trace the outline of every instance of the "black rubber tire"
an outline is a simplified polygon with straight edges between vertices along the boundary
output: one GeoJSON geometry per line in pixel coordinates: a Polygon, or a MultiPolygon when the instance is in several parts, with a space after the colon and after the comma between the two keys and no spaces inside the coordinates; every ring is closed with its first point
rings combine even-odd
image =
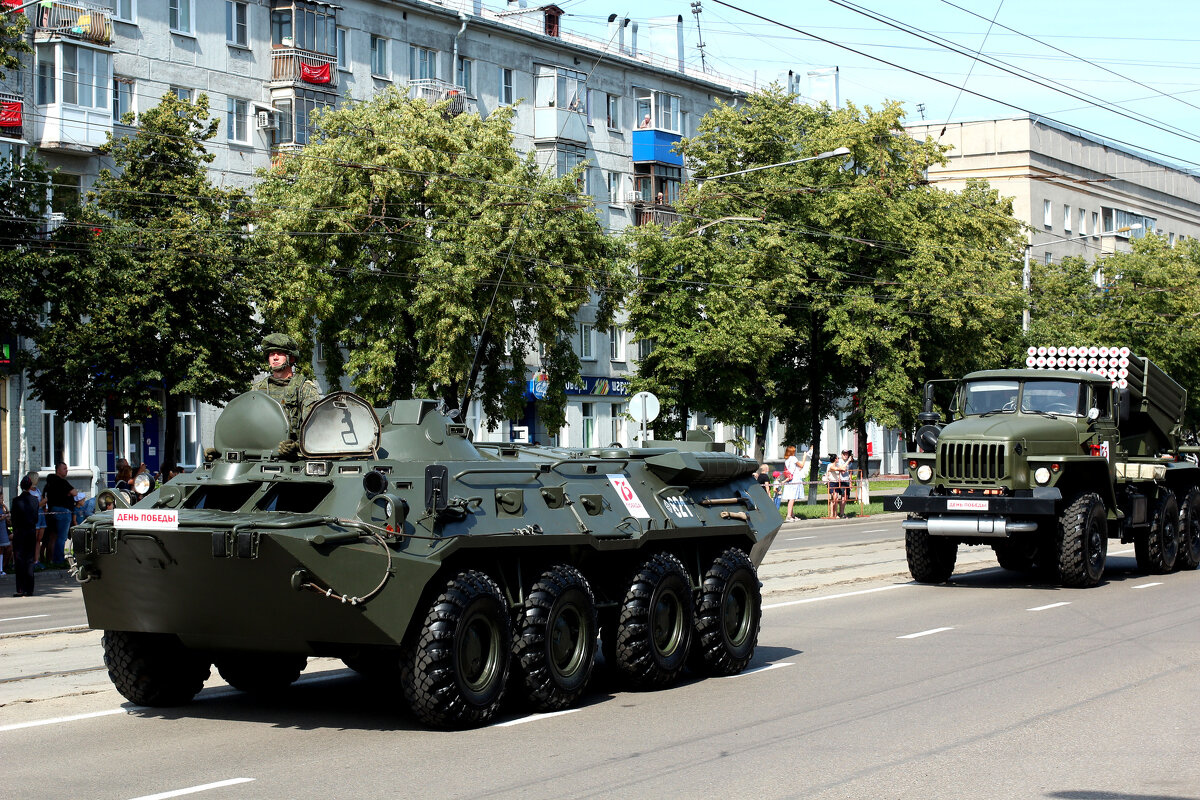
{"type": "Polygon", "coordinates": [[[654,689],[667,687],[676,680],[686,665],[694,627],[694,601],[690,580],[682,564],[675,556],[666,553],[656,555],[641,566],[632,580],[620,608],[615,640],[615,662],[617,671],[629,686],[638,689],[654,689]]]}
{"type": "Polygon", "coordinates": [[[1084,588],[1100,584],[1105,566],[1108,536],[1105,505],[1097,493],[1084,493],[1075,497],[1059,517],[1057,527],[1057,556],[1059,579],[1064,586],[1084,588]]]}
{"type": "Polygon", "coordinates": [[[740,673],[751,661],[756,647],[761,621],[761,585],[752,561],[744,551],[731,547],[716,558],[704,576],[697,601],[695,619],[696,637],[692,645],[693,652],[692,663],[701,671],[712,676],[726,676],[740,673]]]}
{"type": "Polygon", "coordinates": [[[992,545],[998,562],[1001,568],[1012,571],[1028,573],[1033,572],[1037,569],[1040,553],[1037,543],[1031,539],[1019,539],[1002,542],[998,542],[992,545]]]}
{"type": "Polygon", "coordinates": [[[957,553],[957,542],[947,538],[930,536],[926,530],[914,529],[906,529],[905,534],[906,557],[913,580],[922,583],[943,583],[950,579],[955,566],[957,553]]]}
{"type": "Polygon", "coordinates": [[[1180,526],[1178,502],[1172,492],[1162,491],[1157,499],[1148,532],[1138,533],[1135,539],[1135,555],[1138,567],[1141,571],[1151,574],[1164,574],[1172,571],[1180,550],[1180,526]]]}
{"type": "Polygon", "coordinates": [[[1181,570],[1192,570],[1200,566],[1200,487],[1191,487],[1180,496],[1176,496],[1180,507],[1179,550],[1175,566],[1181,570]]]}
{"type": "Polygon", "coordinates": [[[426,724],[447,728],[458,728],[482,725],[493,719],[501,704],[507,680],[512,644],[511,623],[506,601],[497,584],[483,572],[468,570],[455,575],[429,605],[422,623],[407,640],[400,658],[402,692],[414,715],[426,724]]]}
{"type": "Polygon", "coordinates": [[[102,637],[103,659],[110,678],[119,692],[131,702],[143,706],[160,707],[182,705],[193,699],[210,675],[210,662],[202,656],[184,647],[175,635],[119,631],[105,631],[102,637]]]}
{"type": "Polygon", "coordinates": [[[307,658],[301,655],[268,653],[220,653],[213,660],[221,677],[231,686],[240,691],[260,695],[276,695],[281,693],[297,680],[307,663],[307,658]]]}
{"type": "Polygon", "coordinates": [[[513,672],[529,705],[537,711],[559,710],[573,705],[585,691],[595,663],[598,626],[594,595],[586,578],[576,569],[567,565],[559,565],[544,572],[531,588],[518,612],[513,647],[513,672]]]}

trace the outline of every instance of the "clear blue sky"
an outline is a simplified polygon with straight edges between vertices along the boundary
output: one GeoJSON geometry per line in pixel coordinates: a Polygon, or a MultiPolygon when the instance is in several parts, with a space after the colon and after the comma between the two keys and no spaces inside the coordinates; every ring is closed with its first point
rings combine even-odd
{"type": "MultiPolygon", "coordinates": [[[[802,74],[816,68],[839,67],[841,101],[876,106],[886,99],[901,101],[910,120],[924,119],[938,121],[1004,117],[1029,111],[1148,152],[1188,169],[1200,170],[1200,1],[1188,0],[1134,2],[1041,0],[778,0],[701,0],[700,23],[709,70],[764,84],[791,70],[802,74]],[[906,32],[873,17],[883,16],[912,32],[906,32]],[[1033,81],[1006,73],[997,60],[1033,81]],[[978,51],[993,64],[971,57],[978,51]],[[945,42],[968,54],[954,53],[945,42]]],[[[697,25],[688,0],[556,0],[565,11],[564,29],[606,39],[609,13],[638,19],[683,14],[688,66],[700,68],[697,25]]]]}

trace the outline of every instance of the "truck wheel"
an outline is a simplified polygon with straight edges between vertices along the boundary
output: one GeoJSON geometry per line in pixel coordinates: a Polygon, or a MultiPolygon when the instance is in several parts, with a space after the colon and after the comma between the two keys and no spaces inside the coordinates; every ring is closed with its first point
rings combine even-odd
{"type": "Polygon", "coordinates": [[[1182,570],[1190,570],[1200,566],[1200,488],[1191,487],[1179,501],[1180,505],[1180,518],[1179,551],[1176,563],[1176,567],[1182,570]]]}
{"type": "Polygon", "coordinates": [[[745,552],[736,548],[730,548],[718,556],[705,574],[696,608],[696,640],[693,644],[693,663],[709,675],[724,676],[736,674],[744,670],[752,658],[757,643],[761,614],[761,586],[752,562],[745,552]]]}
{"type": "Polygon", "coordinates": [[[641,566],[631,583],[622,603],[616,631],[615,659],[617,670],[632,687],[645,689],[662,688],[675,681],[686,664],[694,623],[694,604],[690,580],[682,564],[675,556],[666,553],[656,555],[641,566]]]}
{"type": "Polygon", "coordinates": [[[926,530],[910,529],[905,531],[906,556],[912,578],[919,583],[942,583],[947,581],[953,573],[957,552],[957,542],[948,538],[930,536],[926,530]]]}
{"type": "Polygon", "coordinates": [[[1180,547],[1180,524],[1178,503],[1173,493],[1164,490],[1158,497],[1148,532],[1139,534],[1135,540],[1135,555],[1138,567],[1141,571],[1153,574],[1162,574],[1170,572],[1174,566],[1180,547]]]}
{"type": "Polygon", "coordinates": [[[1060,578],[1064,586],[1077,587],[1090,587],[1099,584],[1104,571],[1107,549],[1107,526],[1105,506],[1097,493],[1084,493],[1075,498],[1059,517],[1057,534],[1058,566],[1060,578]]]}
{"type": "Polygon", "coordinates": [[[540,711],[563,709],[573,704],[585,690],[594,665],[597,634],[597,617],[593,593],[585,577],[576,569],[567,565],[560,565],[544,572],[531,588],[523,605],[519,610],[513,649],[514,669],[524,687],[526,697],[533,708],[540,711]]]}
{"type": "Polygon", "coordinates": [[[232,653],[221,655],[214,660],[220,676],[231,686],[240,691],[262,695],[279,694],[296,681],[306,665],[307,659],[303,656],[288,654],[260,653],[232,653]]]}
{"type": "Polygon", "coordinates": [[[102,638],[103,659],[110,678],[119,692],[130,701],[138,705],[157,707],[181,705],[190,701],[200,690],[210,674],[210,663],[200,655],[184,647],[175,635],[118,631],[105,631],[102,638]]]}
{"type": "Polygon", "coordinates": [[[504,693],[512,644],[511,626],[506,602],[497,584],[483,572],[468,570],[460,573],[447,583],[445,589],[431,602],[421,625],[408,639],[401,655],[401,685],[405,698],[416,717],[427,724],[450,728],[485,724],[497,713],[504,693]]]}
{"type": "Polygon", "coordinates": [[[1031,539],[1019,539],[1014,541],[998,542],[992,545],[1000,567],[1007,570],[1027,573],[1036,570],[1040,554],[1037,542],[1031,539]]]}

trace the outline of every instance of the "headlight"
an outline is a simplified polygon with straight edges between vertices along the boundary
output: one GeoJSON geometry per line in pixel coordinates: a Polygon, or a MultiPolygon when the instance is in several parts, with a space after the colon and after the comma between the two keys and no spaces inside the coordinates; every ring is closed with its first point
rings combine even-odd
{"type": "Polygon", "coordinates": [[[1040,467],[1035,470],[1034,476],[1036,483],[1043,486],[1048,484],[1051,477],[1051,473],[1049,469],[1045,467],[1040,467]]]}
{"type": "Polygon", "coordinates": [[[134,478],[133,485],[134,490],[137,494],[146,495],[151,489],[152,483],[151,476],[146,473],[140,473],[134,478]]]}
{"type": "Polygon", "coordinates": [[[922,482],[927,482],[932,478],[933,472],[931,467],[926,464],[922,464],[917,468],[916,473],[918,479],[922,482]]]}

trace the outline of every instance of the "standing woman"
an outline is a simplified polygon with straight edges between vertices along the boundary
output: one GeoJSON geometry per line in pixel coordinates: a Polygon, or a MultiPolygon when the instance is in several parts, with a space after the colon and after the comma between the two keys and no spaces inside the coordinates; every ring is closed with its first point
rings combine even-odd
{"type": "Polygon", "coordinates": [[[795,500],[805,500],[804,485],[804,471],[807,461],[807,453],[803,459],[797,458],[795,446],[788,445],[785,451],[785,473],[789,476],[783,490],[783,498],[788,501],[787,513],[785,521],[794,521],[798,518],[793,516],[793,508],[795,500]]]}

